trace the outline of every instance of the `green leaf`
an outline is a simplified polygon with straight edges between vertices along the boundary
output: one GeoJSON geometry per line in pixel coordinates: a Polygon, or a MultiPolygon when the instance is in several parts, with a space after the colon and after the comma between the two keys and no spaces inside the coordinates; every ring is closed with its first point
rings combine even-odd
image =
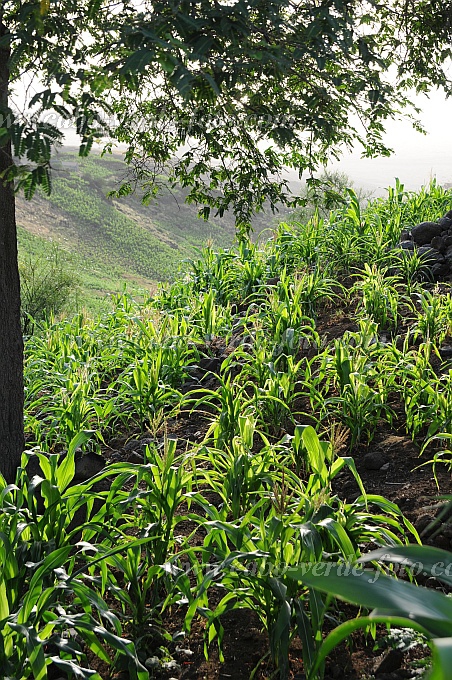
{"type": "Polygon", "coordinates": [[[278,662],[280,678],[288,678],[289,668],[289,644],[290,634],[291,612],[290,604],[285,600],[281,605],[276,623],[271,637],[275,645],[276,642],[278,650],[278,662]]]}
{"type": "Polygon", "coordinates": [[[36,680],[45,680],[47,677],[47,669],[44,652],[43,641],[40,639],[36,630],[33,626],[16,623],[11,621],[8,625],[14,630],[25,638],[26,642],[28,659],[32,672],[32,677],[36,680]]]}
{"type": "Polygon", "coordinates": [[[449,680],[452,666],[452,637],[447,638],[433,639],[433,670],[428,676],[428,680],[449,680]]]}
{"type": "Polygon", "coordinates": [[[143,48],[134,52],[133,54],[126,59],[123,65],[120,70],[120,73],[138,73],[143,72],[155,57],[154,53],[147,49],[143,48]]]}
{"type": "Polygon", "coordinates": [[[423,628],[408,618],[398,617],[393,617],[387,615],[379,617],[371,616],[360,617],[348,621],[334,628],[324,641],[317,653],[310,671],[307,675],[310,680],[317,680],[317,672],[322,668],[325,661],[329,654],[341,643],[349,639],[353,632],[366,628],[377,623],[381,623],[401,628],[411,628],[419,632],[428,637],[428,632],[423,628]]]}
{"type": "Polygon", "coordinates": [[[322,480],[326,480],[327,476],[327,469],[325,463],[325,452],[316,432],[312,426],[308,426],[303,430],[302,437],[303,443],[306,449],[308,458],[309,465],[315,473],[319,474],[322,480]]]}
{"type": "Polygon", "coordinates": [[[2,577],[0,584],[0,622],[6,619],[10,613],[5,581],[4,581],[2,577]]]}
{"type": "Polygon", "coordinates": [[[75,470],[75,450],[80,447],[90,439],[91,432],[84,431],[79,433],[71,440],[67,454],[60,466],[58,466],[56,473],[57,484],[61,492],[63,492],[74,478],[75,470]]]}
{"type": "Polygon", "coordinates": [[[52,663],[58,667],[69,674],[73,674],[77,678],[96,680],[102,680],[101,676],[94,670],[80,667],[77,663],[69,659],[63,659],[59,657],[55,656],[50,656],[49,658],[52,662],[52,663]]]}
{"type": "Polygon", "coordinates": [[[376,616],[383,612],[391,616],[405,616],[423,626],[432,636],[445,637],[452,635],[452,600],[437,592],[386,576],[374,571],[364,570],[355,566],[340,564],[320,563],[316,565],[302,565],[288,570],[288,576],[302,583],[360,606],[375,610],[376,616]]]}
{"type": "Polygon", "coordinates": [[[133,540],[110,550],[105,551],[98,557],[90,561],[85,565],[76,570],[68,579],[68,584],[79,575],[83,573],[96,564],[116,554],[148,543],[155,540],[155,536],[151,536],[145,538],[133,540]]]}
{"type": "Polygon", "coordinates": [[[360,562],[377,561],[383,561],[411,567],[415,566],[423,572],[431,575],[449,585],[452,585],[452,553],[438,548],[418,545],[411,545],[407,546],[382,548],[362,556],[358,561],[360,562]]]}
{"type": "Polygon", "coordinates": [[[368,500],[366,492],[363,483],[359,474],[356,468],[355,462],[353,458],[349,457],[339,457],[334,461],[331,472],[332,479],[340,470],[345,465],[349,468],[353,475],[358,485],[365,503],[367,507],[368,500]]]}
{"type": "Polygon", "coordinates": [[[356,551],[347,533],[342,525],[331,517],[329,517],[319,522],[318,526],[324,527],[331,535],[338,546],[344,557],[351,559],[355,557],[356,551]]]}
{"type": "Polygon", "coordinates": [[[312,628],[310,618],[304,610],[304,604],[303,600],[297,600],[295,604],[295,613],[296,617],[298,634],[302,643],[302,648],[303,662],[306,670],[309,671],[313,665],[315,658],[315,648],[312,628]]]}

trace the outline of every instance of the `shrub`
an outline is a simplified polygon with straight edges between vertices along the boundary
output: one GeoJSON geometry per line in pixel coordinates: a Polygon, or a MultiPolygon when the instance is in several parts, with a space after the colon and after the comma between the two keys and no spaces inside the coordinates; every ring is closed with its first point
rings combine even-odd
{"type": "Polygon", "coordinates": [[[56,246],[50,256],[34,258],[30,257],[21,261],[19,268],[21,280],[21,313],[22,327],[24,334],[28,335],[32,333],[36,323],[52,315],[56,316],[65,311],[73,311],[77,301],[78,282],[76,276],[67,270],[61,260],[61,252],[56,246]]]}

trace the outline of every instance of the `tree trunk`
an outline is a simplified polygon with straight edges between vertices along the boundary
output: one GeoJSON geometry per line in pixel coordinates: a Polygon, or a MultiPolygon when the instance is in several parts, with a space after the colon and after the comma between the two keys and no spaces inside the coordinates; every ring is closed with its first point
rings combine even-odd
{"type": "MultiPolygon", "coordinates": [[[[14,481],[16,470],[20,462],[21,454],[24,449],[23,405],[24,399],[23,372],[23,341],[20,320],[20,289],[17,250],[17,238],[15,212],[15,201],[12,183],[0,180],[0,471],[9,482],[14,481]]],[[[8,67],[9,49],[0,48],[0,112],[7,119],[9,71],[8,67]]],[[[12,164],[11,143],[0,147],[0,174],[12,164]]],[[[5,29],[0,17],[0,36],[4,35],[5,29]]]]}

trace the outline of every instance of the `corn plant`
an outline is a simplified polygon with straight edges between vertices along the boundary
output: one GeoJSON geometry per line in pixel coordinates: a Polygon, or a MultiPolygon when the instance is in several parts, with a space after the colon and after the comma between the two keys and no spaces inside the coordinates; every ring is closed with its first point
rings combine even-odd
{"type": "MultiPolygon", "coordinates": [[[[372,571],[363,569],[358,564],[346,573],[336,567],[326,574],[313,573],[312,567],[290,569],[289,576],[294,579],[318,590],[371,610],[369,615],[350,620],[335,628],[321,644],[316,660],[308,677],[312,680],[318,677],[328,654],[354,631],[381,623],[391,626],[410,628],[423,634],[430,642],[433,654],[433,668],[427,676],[430,680],[444,680],[449,677],[452,633],[452,606],[449,598],[442,593],[372,571]]],[[[420,566],[423,573],[433,576],[448,586],[452,584],[450,569],[452,557],[451,553],[437,548],[413,545],[398,547],[386,547],[363,556],[358,562],[382,561],[406,567],[420,566]]]]}
{"type": "Polygon", "coordinates": [[[163,360],[163,352],[159,349],[150,355],[146,355],[141,361],[134,366],[126,372],[118,380],[119,394],[123,396],[126,405],[128,400],[131,407],[138,417],[142,430],[150,418],[169,405],[177,403],[179,397],[178,392],[165,383],[162,378],[163,360]]]}
{"type": "Polygon", "coordinates": [[[417,251],[407,251],[403,249],[394,250],[392,264],[399,274],[405,284],[407,297],[410,298],[416,291],[419,287],[419,282],[431,280],[431,270],[425,259],[420,256],[417,251]]]}
{"type": "Polygon", "coordinates": [[[387,272],[378,269],[375,264],[371,266],[365,263],[364,270],[360,275],[360,279],[355,285],[355,289],[361,293],[363,309],[368,317],[376,323],[383,329],[389,329],[394,330],[398,327],[399,317],[398,307],[399,305],[399,294],[395,286],[396,278],[387,276],[387,272]]]}
{"type": "Polygon", "coordinates": [[[224,336],[229,334],[232,324],[230,306],[228,305],[222,306],[217,304],[214,291],[210,290],[211,291],[202,293],[198,299],[192,300],[192,305],[190,311],[190,322],[196,335],[205,342],[209,343],[213,340],[215,336],[224,336]]]}
{"type": "Polygon", "coordinates": [[[337,396],[330,396],[323,402],[323,417],[332,415],[339,418],[344,425],[350,429],[352,448],[365,434],[370,440],[381,417],[391,420],[392,414],[386,398],[388,388],[385,380],[381,380],[381,375],[375,353],[378,345],[375,341],[375,324],[363,323],[359,334],[349,334],[341,340],[336,340],[334,346],[334,357],[330,359],[329,365],[339,392],[337,396]]]}
{"type": "MultiPolygon", "coordinates": [[[[75,466],[75,450],[89,439],[89,433],[80,433],[72,440],[66,455],[52,454],[48,456],[39,452],[23,454],[22,467],[18,472],[17,488],[9,501],[12,507],[20,508],[26,517],[26,531],[24,535],[35,541],[37,545],[60,547],[71,543],[73,537],[80,532],[80,526],[87,522],[87,530],[89,530],[89,523],[97,514],[94,501],[99,498],[92,488],[97,480],[93,479],[81,484],[74,484],[75,466]],[[38,464],[38,470],[29,471],[32,457],[38,464]]],[[[105,515],[105,508],[100,512],[105,515]]],[[[106,516],[103,521],[107,524],[106,516]]]]}
{"type": "Polygon", "coordinates": [[[265,256],[260,248],[248,239],[244,240],[238,242],[237,271],[237,276],[235,284],[235,291],[238,300],[249,300],[254,298],[254,294],[260,290],[265,281],[265,256]]]}
{"type": "Polygon", "coordinates": [[[264,431],[278,433],[292,418],[293,405],[298,395],[297,387],[299,380],[298,373],[301,362],[294,362],[293,357],[289,355],[284,363],[286,366],[285,370],[279,370],[280,361],[266,363],[267,373],[263,386],[253,385],[255,411],[259,416],[259,426],[264,431]]]}
{"type": "Polygon", "coordinates": [[[329,443],[321,442],[312,428],[299,429],[293,441],[298,456],[301,443],[304,448],[307,467],[311,474],[307,485],[284,463],[284,445],[276,448],[268,461],[274,460],[275,472],[259,479],[259,485],[269,485],[270,494],[261,492],[251,507],[243,508],[247,512],[231,521],[226,519],[222,508],[212,504],[199,492],[192,497],[193,503],[200,505],[207,517],[202,526],[207,533],[202,547],[195,550],[204,569],[197,573],[196,585],[188,597],[190,602],[185,623],[189,630],[197,610],[206,620],[206,646],[217,637],[220,649],[224,632],[220,620],[226,612],[239,608],[250,608],[256,612],[269,636],[271,656],[281,678],[287,678],[289,673],[288,653],[291,639],[298,633],[302,639],[305,670],[311,672],[322,644],[322,627],[330,603],[286,576],[300,561],[318,565],[327,555],[332,564],[338,557],[346,563],[360,556],[360,542],[371,540],[383,545],[389,541],[395,545],[400,544],[408,532],[418,536],[409,523],[405,524],[397,507],[380,497],[364,495],[352,504],[343,503],[331,493],[331,480],[347,464],[362,486],[352,459],[333,456],[329,443]],[[225,594],[213,609],[210,605],[209,593],[211,589],[225,594]],[[369,503],[380,510],[374,515],[368,510],[369,503]]]}
{"type": "Polygon", "coordinates": [[[406,416],[406,428],[413,438],[423,431],[428,431],[428,435],[433,435],[439,430],[447,428],[450,418],[448,401],[450,389],[450,380],[448,376],[438,378],[431,364],[431,355],[434,350],[431,343],[427,342],[420,345],[417,352],[406,355],[405,360],[400,363],[398,371],[402,392],[406,416]],[[444,418],[444,428],[441,427],[441,423],[444,418]]]}
{"type": "Polygon", "coordinates": [[[203,389],[194,391],[187,395],[187,402],[195,402],[192,410],[198,410],[201,405],[205,406],[216,414],[212,421],[205,437],[213,436],[214,446],[219,449],[232,448],[234,437],[240,434],[241,417],[244,415],[253,416],[252,401],[248,396],[244,385],[240,385],[232,380],[230,374],[226,377],[219,379],[220,385],[217,390],[203,389]],[[195,394],[202,394],[199,398],[195,400],[195,394]]]}
{"type": "Polygon", "coordinates": [[[130,547],[126,546],[120,553],[103,550],[98,547],[95,553],[95,559],[88,563],[87,570],[88,574],[87,579],[100,590],[102,594],[109,593],[110,598],[114,598],[118,618],[130,628],[133,634],[135,644],[138,649],[145,648],[152,635],[152,628],[158,622],[163,598],[156,599],[156,584],[167,580],[167,574],[163,565],[153,563],[149,558],[152,554],[152,540],[144,546],[139,543],[130,547]],[[99,575],[96,571],[96,562],[99,568],[99,575]]]}
{"type": "Polygon", "coordinates": [[[177,440],[165,437],[161,452],[154,446],[147,446],[145,453],[146,465],[138,470],[137,481],[137,487],[143,486],[146,488],[137,493],[135,498],[136,514],[135,526],[139,527],[145,537],[153,536],[151,562],[160,565],[164,564],[173,545],[175,527],[184,518],[177,516],[177,510],[187,494],[191,492],[192,478],[192,473],[189,467],[189,461],[177,453],[177,440]]]}
{"type": "Polygon", "coordinates": [[[256,612],[268,633],[272,657],[282,679],[288,677],[288,653],[293,603],[297,589],[287,589],[284,578],[279,576],[287,564],[300,560],[303,554],[310,554],[311,546],[316,544],[314,528],[303,525],[301,517],[297,514],[281,519],[272,512],[266,519],[263,507],[269,503],[263,499],[235,525],[215,518],[204,525],[208,532],[201,554],[202,561],[215,560],[214,567],[207,572],[187,613],[186,624],[189,628],[197,607],[203,607],[209,642],[217,637],[221,649],[223,630],[219,618],[226,612],[240,607],[251,608],[256,612]],[[207,591],[216,581],[226,593],[213,611],[209,611],[207,591]]]}
{"type": "MultiPolygon", "coordinates": [[[[117,526],[111,536],[123,544],[123,550],[112,550],[105,540],[100,543],[84,543],[88,551],[86,558],[86,577],[98,590],[103,598],[107,591],[119,607],[118,618],[132,627],[137,647],[145,649],[154,636],[153,631],[158,620],[163,603],[172,594],[177,582],[165,567],[167,560],[175,552],[177,525],[188,518],[184,515],[178,515],[177,511],[183,500],[190,495],[192,478],[189,462],[182,460],[176,451],[177,441],[166,437],[161,453],[153,445],[146,448],[144,465],[115,464],[105,473],[117,475],[104,499],[106,510],[116,518],[117,526]],[[134,542],[125,542],[130,529],[140,537],[134,542]]],[[[96,528],[95,519],[88,526],[104,532],[106,527],[96,528]]],[[[191,536],[186,536],[187,543],[191,536]]]]}
{"type": "Polygon", "coordinates": [[[304,359],[299,365],[300,396],[308,401],[310,409],[309,416],[315,418],[321,411],[324,405],[325,400],[329,392],[332,379],[330,372],[330,359],[328,350],[325,350],[312,359],[304,359]]]}
{"type": "Polygon", "coordinates": [[[240,435],[234,437],[231,449],[220,450],[204,447],[196,457],[199,462],[204,461],[209,464],[198,474],[198,483],[203,482],[207,483],[209,488],[218,494],[222,501],[220,516],[223,520],[231,517],[236,520],[248,512],[267,489],[272,477],[271,468],[274,461],[274,453],[265,437],[260,434],[264,446],[257,452],[253,453],[253,449],[256,421],[254,417],[244,415],[239,417],[239,423],[240,435]]]}
{"type": "Polygon", "coordinates": [[[450,294],[444,297],[435,292],[424,291],[418,295],[418,299],[421,309],[415,327],[415,336],[420,335],[423,341],[435,343],[440,347],[450,329],[451,319],[450,311],[451,307],[451,298],[450,294]]]}
{"type": "Polygon", "coordinates": [[[447,433],[452,431],[452,371],[438,378],[434,374],[428,381],[420,380],[411,394],[407,391],[405,403],[407,418],[407,428],[415,436],[425,429],[427,438],[442,432],[447,433]]]}
{"type": "Polygon", "coordinates": [[[273,239],[269,243],[270,252],[275,253],[275,263],[271,275],[279,274],[282,268],[291,273],[302,263],[311,267],[319,263],[325,249],[324,232],[324,224],[323,220],[313,218],[305,224],[298,223],[292,224],[281,223],[273,239]]]}
{"type": "Polygon", "coordinates": [[[193,475],[188,461],[176,453],[177,440],[165,438],[162,452],[154,446],[147,446],[145,453],[145,464],[128,466],[135,474],[129,481],[129,491],[119,495],[115,488],[112,495],[117,497],[116,510],[122,513],[120,528],[125,535],[130,528],[138,532],[141,542],[126,548],[123,552],[111,553],[101,546],[96,548],[94,564],[99,564],[101,570],[98,580],[102,586],[102,591],[108,589],[120,603],[123,617],[133,625],[135,631],[155,620],[157,610],[167,595],[166,585],[171,592],[172,587],[165,564],[174,551],[178,524],[188,519],[183,515],[178,515],[177,511],[183,500],[190,495],[193,475]],[[106,566],[112,567],[115,573],[106,570],[106,566]],[[118,570],[121,576],[118,580],[118,570]]]}
{"type": "MultiPolygon", "coordinates": [[[[87,661],[86,653],[78,640],[82,641],[88,650],[108,665],[113,663],[104,646],[109,646],[116,658],[116,663],[121,657],[126,660],[130,677],[139,680],[145,680],[150,676],[138,660],[133,642],[122,637],[122,628],[118,619],[109,609],[102,599],[80,579],[69,578],[64,568],[71,550],[71,546],[53,551],[40,563],[32,565],[34,569],[18,606],[10,609],[6,596],[6,586],[4,578],[0,576],[0,588],[2,592],[2,609],[0,613],[0,658],[3,676],[25,680],[30,677],[46,679],[51,665],[79,677],[100,680],[98,673],[82,664],[87,661]]],[[[12,563],[11,555],[4,567],[12,563]]]]}
{"type": "Polygon", "coordinates": [[[273,295],[274,299],[273,306],[276,312],[285,308],[289,326],[296,327],[303,318],[309,319],[314,318],[319,304],[324,300],[339,297],[336,289],[340,289],[339,283],[327,276],[319,268],[313,271],[307,270],[299,272],[296,276],[290,277],[284,270],[281,274],[281,279],[273,295]]]}
{"type": "Polygon", "coordinates": [[[215,293],[215,299],[221,304],[227,303],[230,298],[232,290],[232,281],[231,272],[236,256],[233,252],[226,250],[216,253],[209,245],[201,250],[201,257],[195,260],[189,260],[190,272],[194,290],[198,293],[213,290],[215,293]]]}
{"type": "Polygon", "coordinates": [[[351,435],[351,448],[365,436],[370,441],[382,416],[390,419],[390,408],[385,402],[383,392],[370,387],[362,376],[350,372],[349,381],[339,397],[332,397],[326,400],[324,407],[332,410],[346,427],[350,429],[351,435]]]}
{"type": "Polygon", "coordinates": [[[326,232],[327,246],[327,256],[332,264],[342,273],[347,275],[356,267],[363,266],[367,259],[367,254],[372,247],[372,243],[375,235],[370,227],[367,211],[362,210],[359,200],[353,190],[349,189],[348,194],[349,198],[347,202],[342,208],[332,211],[326,232]]]}
{"type": "Polygon", "coordinates": [[[348,466],[352,472],[364,496],[365,492],[357,472],[352,458],[346,458],[337,456],[334,449],[334,444],[330,441],[321,441],[313,427],[298,425],[294,428],[294,436],[284,438],[292,443],[292,452],[297,472],[304,467],[309,475],[309,480],[307,484],[307,492],[312,496],[323,491],[328,491],[334,478],[344,466],[348,466]]]}
{"type": "MultiPolygon", "coordinates": [[[[80,315],[69,321],[43,325],[40,334],[28,340],[26,363],[26,425],[28,433],[33,436],[32,442],[45,450],[57,450],[58,446],[66,446],[79,429],[95,429],[97,438],[100,442],[120,424],[129,421],[146,421],[146,409],[155,407],[158,413],[163,406],[155,403],[162,390],[154,385],[160,379],[162,385],[172,389],[181,385],[187,374],[186,368],[197,359],[198,354],[195,343],[188,341],[192,331],[184,314],[159,314],[150,302],[140,308],[130,298],[122,297],[116,301],[115,311],[92,321],[80,315]]],[[[179,398],[173,392],[174,402],[179,398]]]]}
{"type": "Polygon", "coordinates": [[[426,439],[421,450],[421,454],[425,452],[432,444],[436,444],[436,449],[432,455],[432,459],[422,465],[432,465],[433,472],[438,488],[440,488],[436,474],[436,469],[438,464],[445,465],[450,468],[452,463],[452,451],[449,443],[452,439],[452,433],[443,431],[439,431],[426,439]]]}
{"type": "MultiPolygon", "coordinates": [[[[19,678],[47,678],[50,665],[83,678],[100,678],[87,664],[86,651],[90,652],[109,665],[125,660],[131,677],[143,680],[149,676],[138,660],[133,643],[123,638],[121,624],[94,588],[89,587],[80,576],[83,572],[84,552],[87,548],[96,551],[95,543],[102,544],[105,555],[133,547],[133,540],[121,538],[115,527],[117,517],[105,507],[92,511],[96,497],[91,484],[73,485],[75,447],[87,438],[82,435],[75,439],[62,463],[57,463],[57,456],[47,458],[38,454],[42,476],[36,475],[29,481],[25,472],[19,469],[16,485],[9,485],[0,477],[0,555],[1,559],[0,578],[1,607],[0,612],[0,656],[4,677],[19,678]],[[84,538],[81,549],[74,549],[73,539],[76,535],[84,538]],[[86,512],[75,523],[77,512],[86,506],[86,512]],[[79,567],[77,574],[73,569],[77,563],[79,567]],[[38,503],[39,490],[43,501],[38,503]]],[[[24,466],[28,459],[24,453],[24,466]]]]}

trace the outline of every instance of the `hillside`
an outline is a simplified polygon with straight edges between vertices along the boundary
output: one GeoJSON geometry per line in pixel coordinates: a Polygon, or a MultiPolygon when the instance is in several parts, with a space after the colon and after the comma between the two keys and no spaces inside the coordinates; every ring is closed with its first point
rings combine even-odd
{"type": "Polygon", "coordinates": [[[25,427],[28,446],[15,485],[3,486],[0,501],[2,538],[5,678],[79,678],[98,680],[217,680],[221,677],[237,680],[338,680],[450,679],[437,648],[450,649],[452,610],[450,591],[452,567],[450,505],[442,510],[437,497],[452,498],[452,287],[449,275],[434,283],[420,244],[430,232],[452,240],[452,195],[434,184],[417,194],[408,193],[399,182],[386,199],[376,199],[362,210],[355,195],[328,219],[279,228],[264,244],[243,243],[226,253],[206,248],[181,279],[141,303],[118,296],[113,310],[95,319],[78,314],[71,319],[44,322],[25,342],[25,427]],[[424,674],[432,649],[436,675],[424,674]]]}
{"type": "MultiPolygon", "coordinates": [[[[197,250],[209,241],[216,247],[227,247],[232,243],[234,236],[234,222],[232,216],[204,221],[198,217],[196,206],[185,204],[183,190],[164,191],[154,203],[144,205],[139,194],[120,199],[107,198],[107,193],[116,187],[128,169],[119,156],[112,155],[103,158],[95,154],[85,159],[79,158],[74,150],[64,149],[54,162],[53,189],[49,199],[41,194],[29,202],[19,195],[17,205],[20,251],[22,255],[45,255],[49,250],[49,244],[57,243],[65,250],[67,263],[79,276],[83,290],[87,297],[103,297],[106,292],[120,291],[126,281],[132,289],[152,286],[157,281],[173,280],[184,258],[195,256],[197,250]]],[[[273,215],[262,215],[256,221],[255,234],[272,225],[273,215]]]]}

